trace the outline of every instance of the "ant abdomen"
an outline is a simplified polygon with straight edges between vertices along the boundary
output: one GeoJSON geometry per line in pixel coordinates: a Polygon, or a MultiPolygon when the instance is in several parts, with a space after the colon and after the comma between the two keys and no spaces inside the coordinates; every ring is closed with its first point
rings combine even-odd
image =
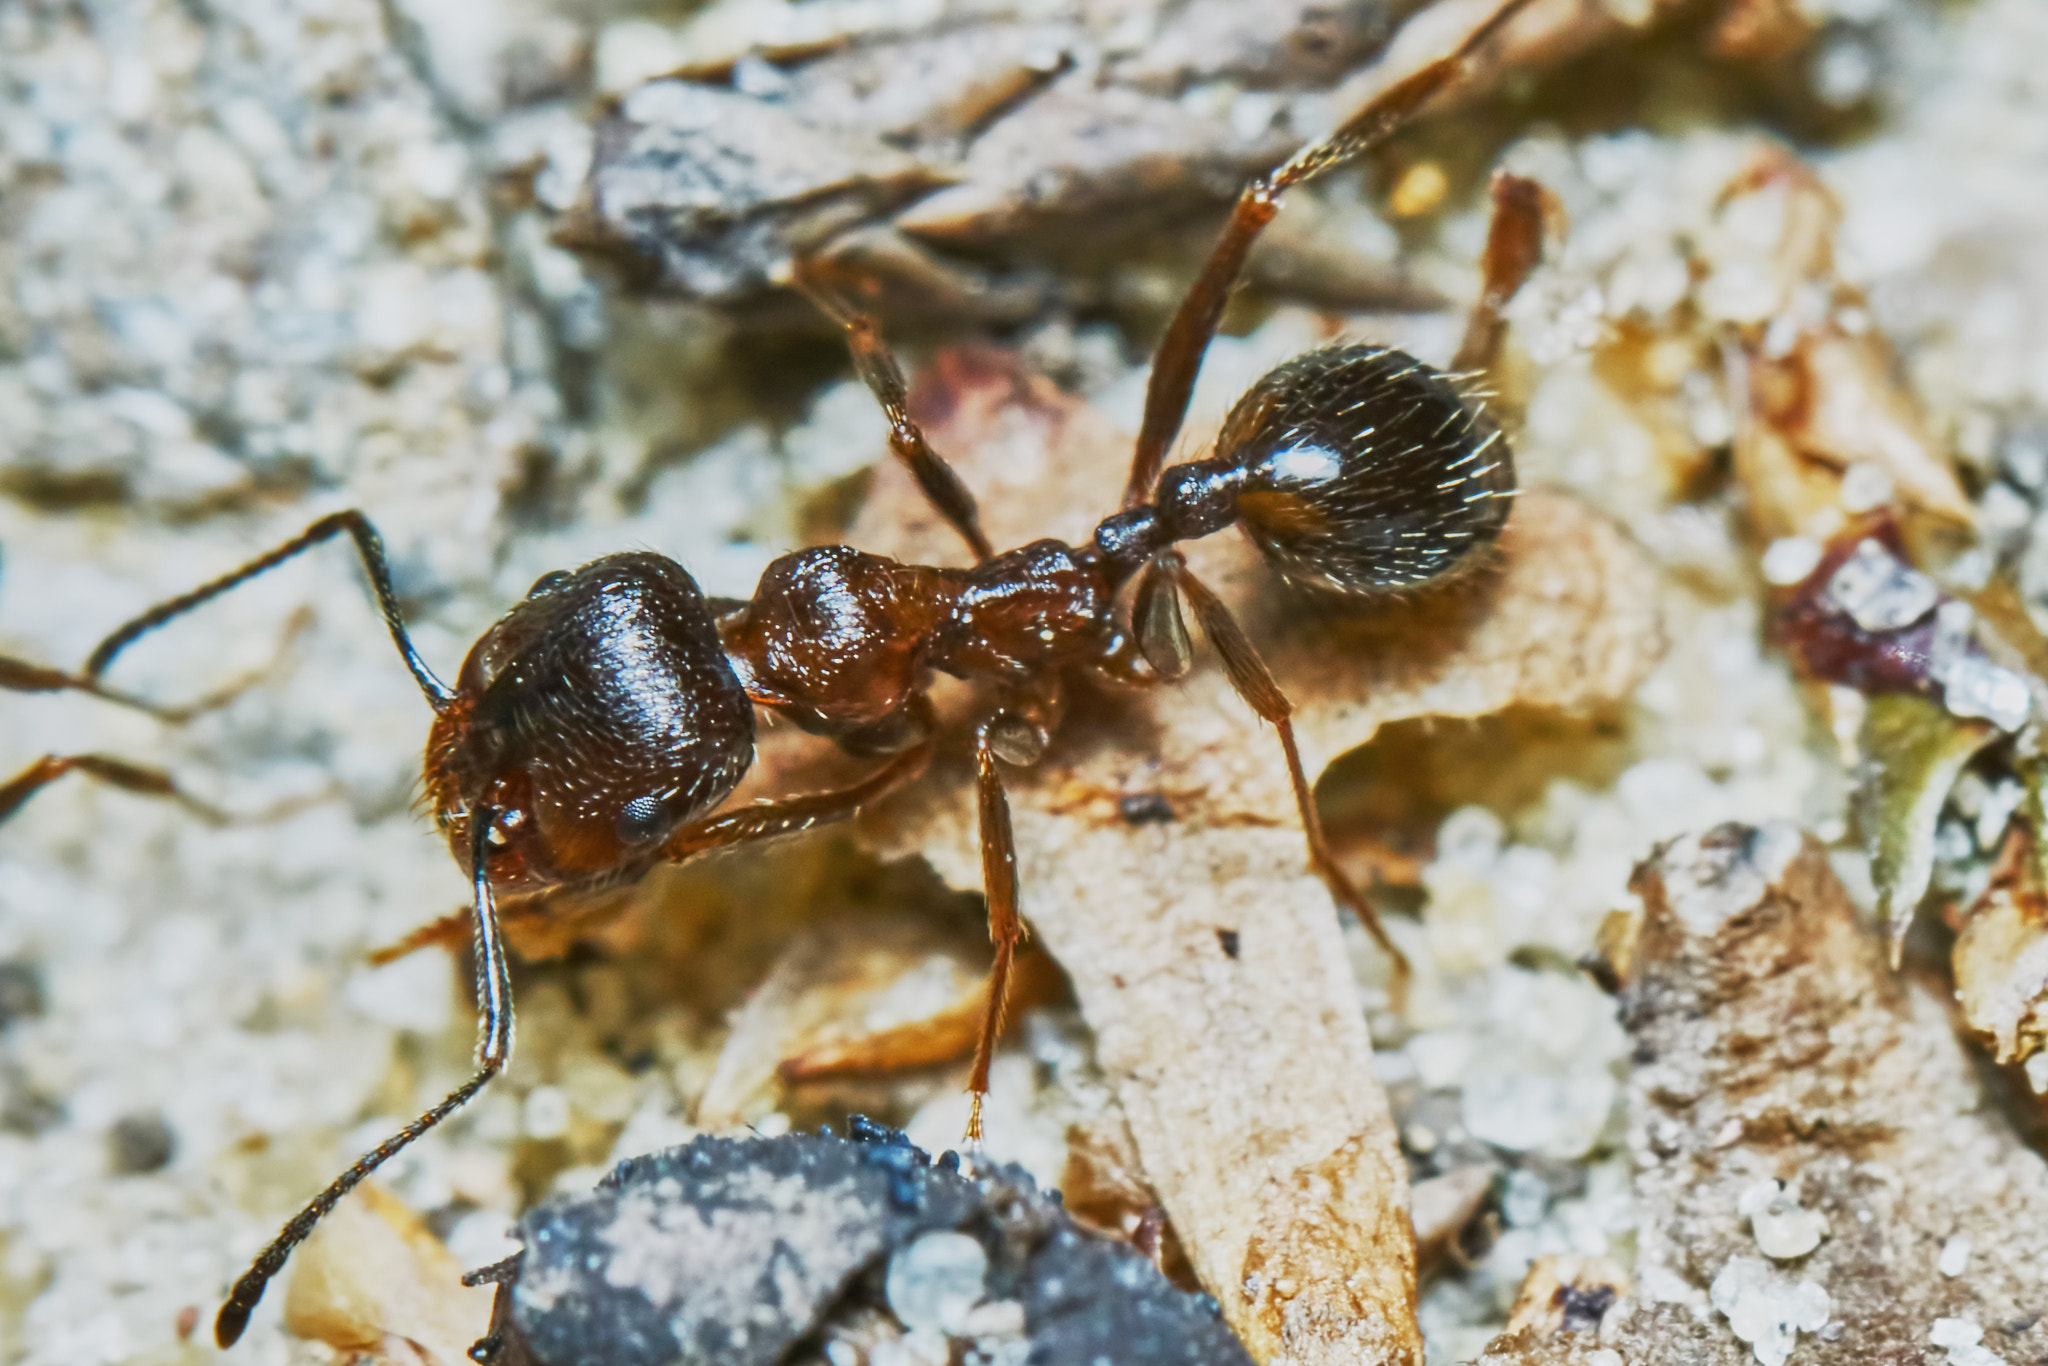
{"type": "Polygon", "coordinates": [[[1511,455],[1494,422],[1447,377],[1400,351],[1353,343],[1309,353],[1272,370],[1239,400],[1220,430],[1211,464],[1243,471],[1234,503],[1238,522],[1286,578],[1349,594],[1370,594],[1416,586],[1440,577],[1496,538],[1510,511],[1515,479],[1511,455]]]}

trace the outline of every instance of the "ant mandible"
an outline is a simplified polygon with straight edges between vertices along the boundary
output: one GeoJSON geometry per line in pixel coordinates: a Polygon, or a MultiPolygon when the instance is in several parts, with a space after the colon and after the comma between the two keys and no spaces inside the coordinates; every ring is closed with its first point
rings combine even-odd
{"type": "MultiPolygon", "coordinates": [[[[546,576],[471,648],[452,688],[435,675],[410,643],[378,535],[360,511],[337,512],[235,571],[151,609],[108,636],[75,674],[0,656],[0,688],[31,692],[77,690],[170,718],[179,715],[104,684],[105,669],[139,637],[320,543],[350,536],[396,647],[434,713],[424,757],[424,787],[436,821],[471,881],[479,1039],[474,1076],[343,1172],[286,1225],[234,1286],[214,1325],[220,1347],[237,1342],[268,1283],[322,1216],[381,1164],[464,1105],[507,1065],[514,1037],[509,965],[494,898],[623,880],[654,865],[840,820],[918,776],[933,753],[938,727],[926,690],[934,670],[992,685],[997,703],[974,732],[981,857],[994,958],[970,1084],[974,1141],[1021,928],[1009,812],[998,764],[1035,764],[1059,715],[1062,672],[1079,668],[1140,684],[1180,678],[1191,664],[1184,597],[1241,697],[1279,734],[1314,870],[1405,972],[1405,962],[1327,848],[1292,729],[1289,702],[1220,599],[1189,572],[1175,544],[1240,526],[1287,579],[1359,598],[1395,592],[1452,574],[1499,536],[1516,486],[1502,433],[1452,379],[1393,349],[1343,344],[1295,358],[1265,376],[1234,405],[1209,457],[1161,469],[1186,413],[1199,366],[1248,253],[1285,193],[1380,143],[1465,70],[1474,52],[1528,1],[1506,0],[1452,52],[1385,89],[1334,131],[1246,189],[1157,351],[1123,502],[1082,547],[1045,539],[997,555],[982,532],[974,499],[908,415],[906,382],[869,319],[830,294],[805,267],[794,272],[844,330],[858,371],[888,416],[891,451],[977,558],[970,570],[905,564],[838,545],[788,554],[768,566],[750,602],[720,616],[682,566],[654,552],[622,553],[546,576]],[[850,787],[717,811],[753,761],[757,706],[883,762],[850,787]]],[[[1485,266],[1487,286],[1453,370],[1479,369],[1499,340],[1499,309],[1534,261],[1535,187],[1501,176],[1485,266]]],[[[0,818],[70,771],[201,808],[164,773],[101,755],[50,755],[0,786],[0,818]]]]}

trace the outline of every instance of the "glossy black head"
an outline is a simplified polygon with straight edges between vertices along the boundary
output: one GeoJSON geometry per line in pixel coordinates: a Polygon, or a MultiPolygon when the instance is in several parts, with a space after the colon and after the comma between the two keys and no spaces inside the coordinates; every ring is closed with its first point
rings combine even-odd
{"type": "Polygon", "coordinates": [[[1238,522],[1287,578],[1355,595],[1412,587],[1438,578],[1496,539],[1510,511],[1515,482],[1512,458],[1499,429],[1444,376],[1398,350],[1349,344],[1304,355],[1270,372],[1238,401],[1219,434],[1213,463],[1243,470],[1235,501],[1238,522]]]}
{"type": "Polygon", "coordinates": [[[727,660],[707,604],[691,575],[670,559],[646,552],[607,556],[572,572],[548,575],[471,649],[458,681],[456,702],[437,722],[426,753],[428,786],[458,859],[467,856],[466,813],[481,803],[499,811],[502,842],[492,857],[492,880],[508,890],[591,880],[634,865],[682,823],[709,810],[729,794],[753,760],[753,707],[727,660]]]}

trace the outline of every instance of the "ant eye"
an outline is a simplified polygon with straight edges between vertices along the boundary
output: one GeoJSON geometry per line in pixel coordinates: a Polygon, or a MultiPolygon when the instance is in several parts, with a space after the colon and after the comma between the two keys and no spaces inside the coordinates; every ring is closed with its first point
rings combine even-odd
{"type": "Polygon", "coordinates": [[[542,575],[532,585],[527,596],[530,598],[540,596],[556,589],[571,577],[570,572],[563,570],[555,570],[542,575]]]}
{"type": "Polygon", "coordinates": [[[666,799],[663,795],[648,794],[630,801],[622,809],[617,819],[616,830],[620,840],[628,845],[645,843],[666,834],[670,821],[666,799]]]}

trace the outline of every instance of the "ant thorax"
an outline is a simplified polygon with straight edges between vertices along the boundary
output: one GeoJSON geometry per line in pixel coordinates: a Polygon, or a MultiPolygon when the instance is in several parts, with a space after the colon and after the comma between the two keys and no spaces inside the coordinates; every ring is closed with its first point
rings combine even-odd
{"type": "Polygon", "coordinates": [[[1100,658],[1112,636],[1112,584],[1093,555],[1051,539],[999,554],[968,570],[912,565],[838,546],[810,549],[782,557],[768,566],[749,604],[720,623],[725,648],[749,695],[815,732],[855,741],[867,749],[891,749],[883,735],[911,698],[923,692],[934,670],[973,680],[1020,684],[1059,666],[1100,658]]]}

